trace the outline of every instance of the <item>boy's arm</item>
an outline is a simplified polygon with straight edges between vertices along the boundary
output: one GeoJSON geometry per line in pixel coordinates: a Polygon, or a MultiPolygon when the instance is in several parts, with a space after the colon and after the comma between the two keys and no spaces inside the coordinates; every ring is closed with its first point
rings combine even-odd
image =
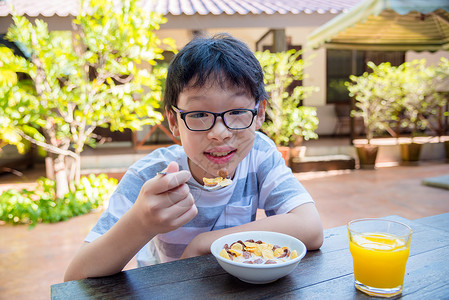
{"type": "Polygon", "coordinates": [[[177,172],[179,167],[169,165],[166,171],[170,173],[162,177],[159,175],[144,184],[135,203],[119,220],[116,224],[103,235],[92,242],[83,245],[74,258],[67,269],[64,277],[64,281],[75,280],[90,277],[96,277],[110,275],[120,272],[136,253],[157,234],[171,231],[187,223],[198,213],[194,200],[186,183],[190,177],[190,173],[186,171],[177,172]]]}
{"type": "Polygon", "coordinates": [[[314,203],[305,203],[295,208],[287,214],[275,215],[238,226],[215,231],[205,232],[195,237],[186,248],[181,258],[193,257],[210,253],[210,245],[219,237],[232,233],[244,231],[274,231],[290,235],[299,239],[305,244],[308,250],[312,250],[319,249],[323,242],[323,230],[320,218],[314,203]]]}
{"type": "Polygon", "coordinates": [[[76,280],[91,277],[97,277],[110,275],[120,272],[131,259],[156,233],[142,232],[142,228],[136,223],[132,207],[111,229],[91,243],[86,243],[80,248],[68,267],[64,276],[64,281],[76,280]]]}

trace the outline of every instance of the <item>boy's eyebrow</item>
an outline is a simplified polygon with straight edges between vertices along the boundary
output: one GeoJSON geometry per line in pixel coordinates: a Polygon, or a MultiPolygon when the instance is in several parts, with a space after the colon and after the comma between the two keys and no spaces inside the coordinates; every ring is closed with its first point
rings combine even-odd
{"type": "Polygon", "coordinates": [[[247,91],[243,90],[241,90],[237,92],[233,95],[236,96],[246,96],[250,95],[247,91]]]}

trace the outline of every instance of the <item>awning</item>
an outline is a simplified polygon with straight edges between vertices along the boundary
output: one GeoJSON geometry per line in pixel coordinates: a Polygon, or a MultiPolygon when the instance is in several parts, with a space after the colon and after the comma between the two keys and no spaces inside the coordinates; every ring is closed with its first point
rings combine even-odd
{"type": "Polygon", "coordinates": [[[409,50],[426,51],[449,50],[449,0],[365,0],[346,13],[342,14],[323,25],[309,35],[307,46],[313,48],[325,47],[332,49],[350,49],[384,51],[405,51],[409,50]]]}

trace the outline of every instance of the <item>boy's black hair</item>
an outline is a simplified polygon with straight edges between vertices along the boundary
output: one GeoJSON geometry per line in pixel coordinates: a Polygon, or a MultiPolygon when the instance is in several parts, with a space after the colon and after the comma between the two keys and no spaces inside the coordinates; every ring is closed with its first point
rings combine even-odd
{"type": "Polygon", "coordinates": [[[174,58],[169,67],[166,82],[164,101],[165,107],[171,109],[172,105],[176,106],[179,95],[185,87],[202,87],[206,84],[214,80],[224,88],[228,84],[241,87],[248,92],[248,95],[253,97],[257,101],[268,98],[263,81],[263,72],[259,62],[245,43],[227,34],[219,34],[209,38],[203,37],[198,37],[189,42],[174,58]]]}

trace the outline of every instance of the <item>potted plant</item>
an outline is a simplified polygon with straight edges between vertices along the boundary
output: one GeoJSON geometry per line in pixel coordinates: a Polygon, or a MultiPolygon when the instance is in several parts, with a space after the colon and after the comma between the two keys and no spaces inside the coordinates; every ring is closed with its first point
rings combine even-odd
{"type": "Polygon", "coordinates": [[[367,143],[355,145],[356,150],[359,160],[360,169],[374,169],[378,151],[378,146],[370,143],[376,132],[383,131],[388,129],[388,121],[393,110],[390,98],[385,96],[389,93],[389,70],[392,66],[388,63],[384,63],[377,66],[372,62],[368,62],[367,66],[374,70],[370,73],[366,72],[360,76],[350,75],[350,81],[345,83],[349,91],[349,95],[355,100],[355,108],[351,113],[352,117],[357,116],[363,118],[365,132],[367,143]]]}
{"type": "MultiPolygon", "coordinates": [[[[442,57],[439,64],[437,65],[436,70],[437,77],[436,78],[436,89],[437,93],[441,96],[442,100],[440,104],[441,104],[441,110],[440,114],[447,118],[449,115],[449,111],[447,111],[447,105],[449,98],[449,59],[442,57]],[[446,111],[443,111],[444,107],[446,107],[446,111]]],[[[449,140],[444,140],[444,145],[446,156],[446,162],[449,162],[449,140]]],[[[441,132],[438,133],[441,135],[441,132]]]]}
{"type": "Polygon", "coordinates": [[[256,52],[255,54],[261,65],[264,72],[264,80],[267,91],[270,97],[266,110],[266,121],[262,126],[261,130],[271,138],[276,144],[283,155],[287,165],[289,165],[291,148],[300,147],[302,140],[314,139],[319,138],[315,131],[317,129],[319,121],[316,112],[316,108],[303,106],[301,104],[302,100],[308,95],[318,89],[315,87],[306,87],[301,85],[293,86],[293,84],[304,79],[304,61],[299,58],[302,52],[293,49],[285,52],[272,53],[268,51],[260,52],[256,52]]]}
{"type": "Polygon", "coordinates": [[[437,93],[436,87],[438,82],[442,77],[437,74],[437,68],[430,66],[426,66],[426,61],[422,59],[404,63],[397,68],[397,71],[400,76],[399,80],[402,96],[398,103],[400,104],[400,110],[401,116],[399,120],[401,127],[409,129],[410,132],[411,142],[401,144],[401,158],[404,163],[417,162],[420,156],[422,144],[415,142],[415,137],[422,135],[426,129],[432,129],[432,125],[429,121],[429,117],[437,114],[439,108],[443,106],[446,100],[441,94],[437,93]]]}

